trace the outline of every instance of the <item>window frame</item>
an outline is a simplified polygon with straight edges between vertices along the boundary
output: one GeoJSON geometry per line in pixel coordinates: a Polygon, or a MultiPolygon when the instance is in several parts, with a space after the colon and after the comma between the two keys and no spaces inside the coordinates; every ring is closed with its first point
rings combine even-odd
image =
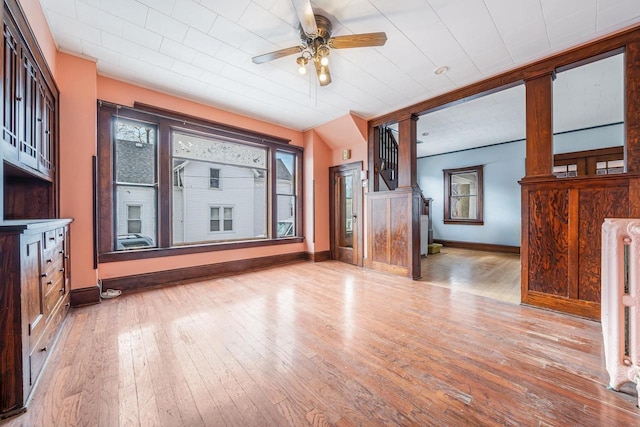
{"type": "Polygon", "coordinates": [[[444,181],[444,218],[443,223],[448,224],[473,225],[484,225],[483,208],[483,195],[484,191],[483,178],[483,173],[484,165],[476,165],[467,167],[452,169],[443,169],[444,181]],[[451,208],[450,204],[451,196],[451,176],[459,174],[463,174],[464,173],[476,173],[477,179],[476,212],[477,214],[475,219],[467,219],[451,218],[451,208]]]}
{"type": "Polygon", "coordinates": [[[127,234],[133,234],[142,233],[142,229],[143,207],[141,204],[126,204],[127,210],[127,234]],[[130,231],[130,225],[131,221],[137,221],[139,224],[140,231],[138,232],[134,232],[130,231]],[[132,208],[133,207],[138,207],[139,209],[139,218],[133,218],[132,220],[130,213],[131,213],[130,208],[132,208]]]}
{"type": "Polygon", "coordinates": [[[303,195],[302,182],[303,160],[303,148],[289,143],[288,139],[260,133],[138,103],[131,107],[119,105],[105,101],[98,100],[98,139],[96,205],[98,261],[101,263],[237,249],[268,246],[303,242],[303,195]],[[268,150],[267,215],[267,238],[186,244],[177,246],[172,245],[172,208],[173,174],[171,135],[174,131],[181,131],[204,134],[219,140],[263,147],[268,150]],[[115,217],[114,168],[115,144],[113,138],[114,127],[113,120],[117,118],[143,121],[157,126],[157,141],[158,147],[157,160],[158,181],[157,202],[158,210],[156,247],[131,251],[116,251],[115,217]],[[282,151],[294,154],[296,159],[295,176],[296,215],[297,221],[294,237],[277,238],[277,222],[274,207],[277,201],[275,173],[272,169],[276,163],[276,151],[282,151]]]}
{"type": "Polygon", "coordinates": [[[210,216],[209,223],[209,233],[233,233],[235,230],[234,206],[230,205],[209,205],[210,216]],[[214,209],[218,209],[218,220],[217,218],[219,229],[217,230],[212,230],[211,224],[214,220],[212,214],[214,209]],[[225,229],[226,225],[225,223],[227,220],[225,216],[227,209],[231,210],[231,229],[225,229]]]}
{"type": "Polygon", "coordinates": [[[221,169],[219,168],[210,167],[209,170],[209,189],[218,190],[222,190],[222,184],[221,169]],[[214,170],[217,171],[217,177],[212,177],[211,175],[214,170]],[[217,186],[213,186],[211,182],[217,182],[217,186]]]}

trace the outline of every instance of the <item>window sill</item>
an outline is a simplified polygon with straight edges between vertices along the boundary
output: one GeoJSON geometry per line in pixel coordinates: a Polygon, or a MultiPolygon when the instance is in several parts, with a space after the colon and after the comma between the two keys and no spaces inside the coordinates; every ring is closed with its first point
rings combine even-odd
{"type": "Polygon", "coordinates": [[[449,219],[442,221],[446,224],[468,225],[484,225],[484,224],[483,220],[451,220],[449,219]]]}
{"type": "Polygon", "coordinates": [[[211,252],[258,247],[263,247],[287,244],[302,243],[305,239],[302,237],[287,238],[233,242],[217,243],[182,246],[177,246],[166,248],[156,248],[108,252],[99,254],[98,263],[104,263],[124,261],[155,258],[211,252]]]}

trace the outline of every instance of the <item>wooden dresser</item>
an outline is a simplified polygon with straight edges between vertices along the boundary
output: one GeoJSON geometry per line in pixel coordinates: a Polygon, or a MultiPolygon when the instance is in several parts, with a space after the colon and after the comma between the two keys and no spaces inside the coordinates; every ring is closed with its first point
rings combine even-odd
{"type": "Polygon", "coordinates": [[[0,420],[24,411],[26,402],[38,378],[56,340],[69,309],[70,268],[69,228],[71,219],[55,219],[51,220],[16,220],[0,222],[0,263],[2,267],[0,286],[0,379],[0,420]]]}

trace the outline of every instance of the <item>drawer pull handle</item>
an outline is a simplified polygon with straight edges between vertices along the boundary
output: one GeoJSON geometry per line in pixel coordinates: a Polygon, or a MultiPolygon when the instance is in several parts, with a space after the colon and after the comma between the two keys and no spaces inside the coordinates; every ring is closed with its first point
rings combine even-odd
{"type": "Polygon", "coordinates": [[[43,347],[38,351],[42,352],[46,352],[48,350],[48,346],[45,346],[43,347]]]}
{"type": "Polygon", "coordinates": [[[70,303],[66,303],[65,306],[66,307],[70,307],[70,303]]]}
{"type": "Polygon", "coordinates": [[[52,281],[47,281],[46,283],[47,285],[51,285],[52,283],[52,281]]]}
{"type": "Polygon", "coordinates": [[[47,259],[46,262],[48,264],[52,262],[52,259],[47,259]]]}
{"type": "Polygon", "coordinates": [[[60,250],[59,253],[60,254],[64,254],[64,251],[60,250]]]}
{"type": "Polygon", "coordinates": [[[64,258],[65,259],[69,259],[69,255],[65,255],[64,258]]]}
{"type": "Polygon", "coordinates": [[[55,236],[50,236],[48,240],[53,241],[55,240],[55,236]]]}
{"type": "Polygon", "coordinates": [[[64,272],[64,268],[63,268],[58,271],[63,273],[64,272]]]}
{"type": "Polygon", "coordinates": [[[46,278],[48,274],[49,273],[42,273],[41,276],[42,278],[46,278]]]}
{"type": "Polygon", "coordinates": [[[64,293],[64,288],[60,288],[59,291],[60,293],[64,293]]]}

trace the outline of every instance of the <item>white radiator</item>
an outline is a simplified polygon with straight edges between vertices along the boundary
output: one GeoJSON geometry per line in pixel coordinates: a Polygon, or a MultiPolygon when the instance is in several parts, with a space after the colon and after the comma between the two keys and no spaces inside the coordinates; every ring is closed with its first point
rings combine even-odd
{"type": "Polygon", "coordinates": [[[603,331],[606,367],[610,377],[609,387],[618,391],[623,384],[630,382],[635,383],[639,394],[638,403],[640,407],[640,219],[605,219],[602,228],[601,318],[603,331]]]}

